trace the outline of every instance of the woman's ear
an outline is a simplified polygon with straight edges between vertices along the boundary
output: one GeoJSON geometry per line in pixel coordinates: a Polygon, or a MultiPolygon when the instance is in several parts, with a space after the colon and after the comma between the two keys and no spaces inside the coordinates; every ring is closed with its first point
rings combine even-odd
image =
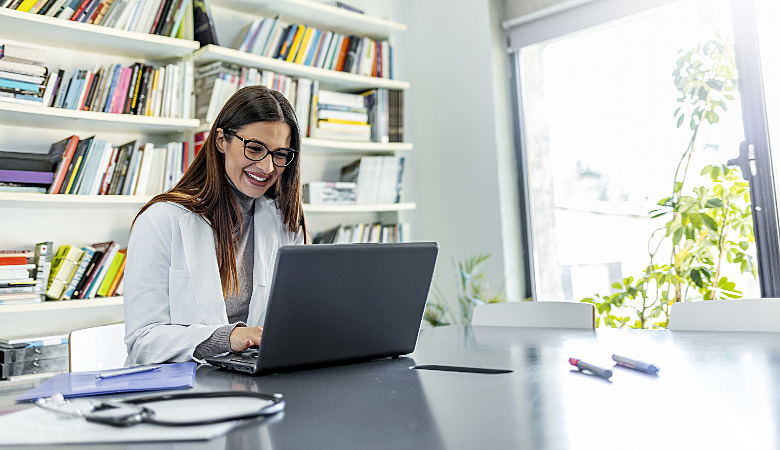
{"type": "Polygon", "coordinates": [[[227,144],[225,134],[223,129],[221,128],[217,128],[216,131],[216,135],[215,139],[217,150],[221,153],[225,154],[225,148],[227,144]]]}

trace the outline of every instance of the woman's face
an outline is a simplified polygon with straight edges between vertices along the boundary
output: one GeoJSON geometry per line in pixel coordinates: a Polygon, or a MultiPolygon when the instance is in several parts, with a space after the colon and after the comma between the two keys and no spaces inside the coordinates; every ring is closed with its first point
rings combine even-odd
{"type": "Polygon", "coordinates": [[[225,155],[225,169],[228,176],[235,186],[245,195],[256,198],[263,196],[280,178],[286,168],[273,165],[271,156],[269,155],[259,161],[252,161],[245,156],[244,149],[244,143],[239,139],[235,135],[247,141],[251,140],[263,143],[268,150],[273,151],[282,148],[290,148],[291,134],[289,125],[283,122],[255,122],[244,126],[236,130],[234,135],[226,136],[222,129],[217,129],[216,141],[218,150],[225,155]]]}

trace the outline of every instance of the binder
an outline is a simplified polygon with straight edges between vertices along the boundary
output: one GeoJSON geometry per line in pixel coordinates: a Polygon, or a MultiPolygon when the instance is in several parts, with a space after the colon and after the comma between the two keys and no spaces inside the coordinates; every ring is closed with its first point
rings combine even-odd
{"type": "Polygon", "coordinates": [[[58,374],[16,399],[17,402],[32,401],[41,398],[47,398],[59,393],[68,398],[107,394],[146,391],[180,389],[190,388],[194,386],[197,363],[193,362],[182,362],[184,363],[162,364],[161,369],[133,374],[101,379],[96,378],[97,374],[109,372],[111,370],[58,374]]]}

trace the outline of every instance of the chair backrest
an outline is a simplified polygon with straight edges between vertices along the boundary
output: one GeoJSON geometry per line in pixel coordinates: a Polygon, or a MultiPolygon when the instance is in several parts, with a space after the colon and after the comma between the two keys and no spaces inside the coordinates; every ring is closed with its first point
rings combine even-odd
{"type": "Polygon", "coordinates": [[[593,304],[576,302],[551,302],[523,301],[480,305],[474,308],[471,326],[500,326],[523,327],[563,328],[595,329],[595,308],[593,304]]]}
{"type": "Polygon", "coordinates": [[[119,368],[123,367],[127,356],[127,348],[124,342],[124,323],[115,324],[82,329],[71,332],[69,339],[69,367],[71,372],[81,372],[119,368]]]}
{"type": "Polygon", "coordinates": [[[670,309],[669,330],[728,331],[780,332],[780,299],[772,298],[753,299],[715,300],[691,302],[674,303],[670,309]]]}

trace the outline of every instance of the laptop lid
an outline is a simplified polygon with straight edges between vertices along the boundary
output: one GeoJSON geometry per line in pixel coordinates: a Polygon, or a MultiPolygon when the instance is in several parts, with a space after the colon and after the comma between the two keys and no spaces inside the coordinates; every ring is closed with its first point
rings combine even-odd
{"type": "Polygon", "coordinates": [[[258,355],[256,372],[267,372],[406,354],[414,351],[438,253],[438,243],[428,243],[285,246],[279,249],[264,324],[263,336],[258,355]]]}

